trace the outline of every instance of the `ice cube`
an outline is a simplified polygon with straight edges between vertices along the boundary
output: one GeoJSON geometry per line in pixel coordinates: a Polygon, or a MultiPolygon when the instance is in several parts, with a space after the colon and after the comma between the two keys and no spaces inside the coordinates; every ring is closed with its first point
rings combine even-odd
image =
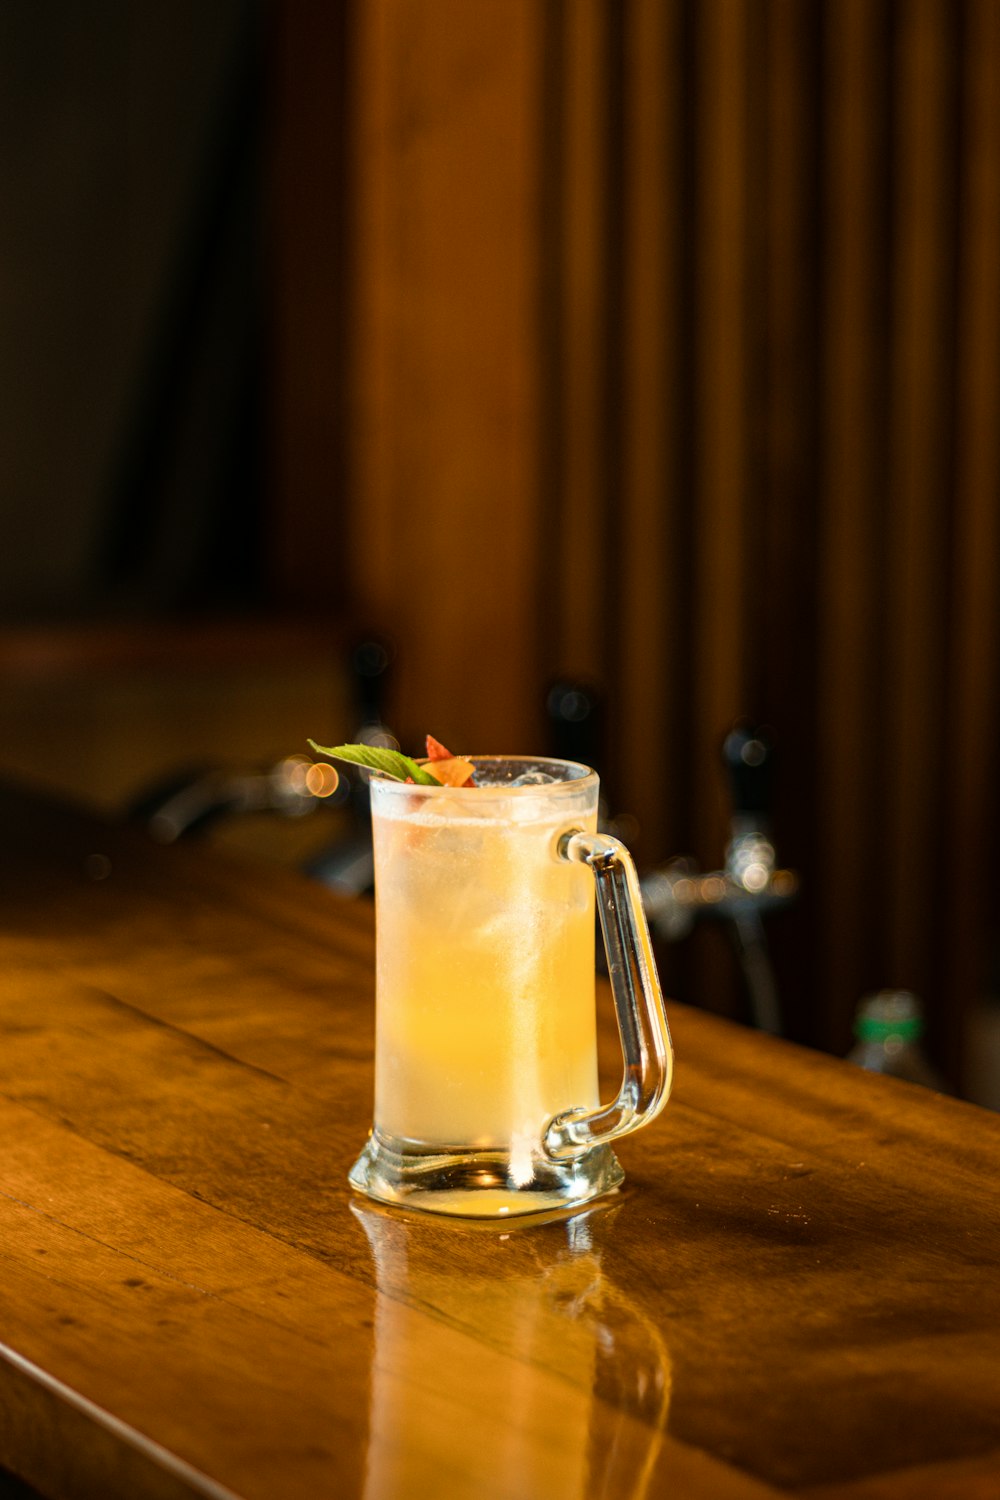
{"type": "Polygon", "coordinates": [[[506,759],[500,758],[491,758],[478,762],[474,781],[478,787],[501,788],[547,785],[564,779],[561,775],[552,773],[545,769],[545,764],[519,758],[506,759]]]}

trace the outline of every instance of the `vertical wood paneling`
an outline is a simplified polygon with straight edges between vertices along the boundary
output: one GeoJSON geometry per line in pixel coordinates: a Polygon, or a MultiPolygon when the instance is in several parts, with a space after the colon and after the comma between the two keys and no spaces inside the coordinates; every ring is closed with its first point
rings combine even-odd
{"type": "Polygon", "coordinates": [[[942,923],[946,941],[945,992],[951,999],[951,1026],[938,1023],[939,1045],[953,1075],[959,1074],[965,1012],[984,988],[984,967],[996,965],[996,901],[997,755],[1000,748],[1000,611],[998,607],[998,567],[1000,563],[1000,172],[995,154],[1000,137],[1000,8],[991,0],[972,0],[968,6],[963,59],[963,162],[959,219],[960,243],[955,424],[955,539],[952,568],[954,623],[949,670],[946,765],[941,806],[946,835],[942,869],[947,872],[942,923]]]}
{"type": "Polygon", "coordinates": [[[786,611],[766,610],[755,638],[759,659],[750,664],[749,677],[755,703],[784,702],[803,678],[802,642],[814,632],[813,508],[817,471],[818,320],[817,227],[818,192],[817,61],[816,11],[793,0],[771,0],[768,10],[764,135],[766,152],[761,179],[764,307],[761,409],[750,444],[757,449],[756,467],[763,471],[759,507],[763,517],[761,548],[751,587],[752,596],[774,598],[774,590],[788,590],[790,608],[786,611]]]}
{"type": "MultiPolygon", "coordinates": [[[[750,651],[750,553],[756,554],[749,528],[752,331],[749,298],[752,265],[749,208],[750,160],[757,142],[751,139],[751,11],[723,0],[706,0],[691,8],[693,80],[692,88],[694,341],[692,359],[694,449],[691,465],[692,674],[691,678],[689,764],[689,851],[706,870],[719,867],[728,835],[728,801],[719,749],[725,732],[746,709],[747,667],[750,651]]],[[[696,932],[682,984],[699,1002],[725,1014],[742,1010],[734,963],[722,930],[696,932]]]]}
{"type": "Polygon", "coordinates": [[[599,0],[573,0],[564,10],[563,149],[561,319],[562,345],[560,362],[562,417],[560,536],[551,567],[558,572],[560,609],[552,623],[557,644],[557,671],[583,676],[595,673],[601,664],[606,623],[598,603],[605,588],[606,446],[608,440],[604,374],[609,336],[606,240],[609,184],[607,147],[609,82],[608,7],[599,0]]]}
{"type": "MultiPolygon", "coordinates": [[[[820,29],[817,9],[791,0],[770,0],[763,36],[767,52],[754,69],[762,95],[761,161],[751,180],[759,183],[759,269],[752,263],[760,310],[750,329],[762,346],[755,358],[757,397],[750,415],[753,488],[749,529],[758,533],[748,552],[748,617],[753,621],[743,710],[772,726],[778,767],[774,780],[773,825],[783,861],[815,869],[820,849],[817,826],[820,807],[813,801],[817,752],[815,645],[817,634],[819,427],[820,284],[817,252],[820,167],[820,29]],[[786,710],[791,701],[798,703],[795,715],[786,710]]],[[[784,944],[779,956],[785,1026],[795,1035],[815,1033],[819,1006],[811,975],[820,909],[819,892],[813,888],[800,901],[795,919],[798,952],[784,944]]]]}
{"type": "MultiPolygon", "coordinates": [[[[983,982],[996,808],[991,772],[998,745],[1000,420],[1000,189],[1000,8],[990,0],[617,0],[356,0],[351,11],[352,257],[350,570],[359,606],[399,633],[404,725],[495,746],[538,743],[542,690],[556,669],[602,679],[611,703],[615,807],[640,813],[646,858],[689,852],[714,867],[728,835],[719,741],[738,714],[766,715],[781,745],[778,834],[803,876],[803,903],[773,934],[797,1036],[844,1051],[855,1004],[866,988],[910,983],[924,993],[940,1058],[955,1067],[963,1012],[983,982]]],[[[737,974],[714,959],[691,966],[684,998],[736,1012],[737,974]]]]}
{"type": "Polygon", "coordinates": [[[696,412],[694,579],[694,757],[695,851],[703,861],[718,861],[726,831],[719,782],[720,739],[742,707],[743,689],[747,472],[748,449],[747,238],[748,9],[725,0],[704,0],[695,10],[696,38],[696,288],[697,345],[694,372],[696,412]]]}
{"type": "Polygon", "coordinates": [[[823,966],[816,989],[829,1019],[829,1043],[847,1049],[850,1013],[861,989],[885,982],[874,953],[884,921],[882,863],[877,839],[876,771],[882,738],[879,723],[881,645],[884,639],[881,520],[885,504],[884,422],[886,217],[883,210],[887,112],[882,45],[887,34],[885,8],[874,0],[845,0],[827,11],[824,31],[826,138],[824,216],[827,227],[821,307],[824,381],[819,529],[819,616],[816,648],[818,739],[814,787],[820,861],[814,869],[823,966]]]}
{"type": "Polygon", "coordinates": [[[535,541],[538,423],[536,323],[541,10],[529,0],[434,0],[375,0],[357,9],[359,69],[366,82],[355,181],[359,216],[356,338],[359,355],[355,433],[354,563],[364,606],[398,633],[401,655],[399,721],[411,739],[428,728],[469,748],[518,746],[537,736],[535,612],[538,558],[535,541]],[[481,691],[468,693],[473,670],[481,691]]]}
{"type": "Polygon", "coordinates": [[[614,522],[621,527],[621,582],[615,606],[620,617],[619,710],[634,731],[616,737],[614,760],[617,780],[628,793],[628,810],[639,819],[639,853],[654,860],[676,850],[684,798],[682,740],[686,729],[673,712],[679,685],[679,657],[685,629],[677,515],[682,502],[678,487],[680,332],[677,295],[683,231],[679,95],[681,91],[679,7],[656,0],[637,0],[630,11],[625,52],[625,199],[623,447],[621,504],[614,522]],[[657,775],[650,775],[650,745],[657,745],[657,775]]]}
{"type": "Polygon", "coordinates": [[[954,231],[951,138],[954,103],[951,86],[953,0],[911,0],[898,11],[895,136],[893,147],[895,174],[889,501],[891,533],[886,565],[887,627],[891,649],[886,718],[886,837],[889,860],[886,888],[886,980],[923,991],[934,978],[930,949],[937,898],[932,881],[941,851],[940,800],[948,579],[942,563],[948,552],[949,445],[952,404],[951,261],[954,231]]]}

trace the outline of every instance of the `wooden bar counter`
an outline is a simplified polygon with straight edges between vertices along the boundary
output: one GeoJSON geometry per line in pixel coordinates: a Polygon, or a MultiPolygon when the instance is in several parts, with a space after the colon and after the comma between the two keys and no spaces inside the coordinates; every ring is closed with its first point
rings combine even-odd
{"type": "MultiPolygon", "coordinates": [[[[245,1500],[453,1500],[748,1500],[785,1494],[823,1500],[991,1500],[1000,1492],[1000,1120],[988,1113],[673,1006],[677,1069],[674,1099],[658,1123],[621,1145],[625,1188],[589,1211],[543,1224],[464,1225],[378,1209],[350,1193],[345,1178],[371,1115],[373,928],[371,912],[292,875],[189,848],[168,848],[11,788],[0,799],[0,1459],[47,1496],[86,1500],[237,1496],[245,1500]]],[[[609,999],[603,995],[607,1068],[616,1060],[609,999]]]]}

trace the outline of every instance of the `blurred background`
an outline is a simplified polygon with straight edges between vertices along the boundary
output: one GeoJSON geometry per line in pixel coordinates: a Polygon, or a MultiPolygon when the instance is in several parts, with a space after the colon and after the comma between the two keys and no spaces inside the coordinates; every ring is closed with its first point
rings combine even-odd
{"type": "MultiPolygon", "coordinates": [[[[774,759],[769,817],[780,860],[799,874],[799,899],[768,926],[786,1034],[844,1054],[859,997],[884,986],[913,988],[925,1003],[931,1057],[955,1088],[996,1103],[998,650],[1000,635],[1000,7],[992,0],[562,0],[196,0],[41,0],[0,8],[4,212],[0,224],[0,769],[122,812],[155,780],[201,760],[247,766],[353,735],[360,710],[356,643],[373,635],[386,646],[382,711],[408,751],[430,730],[458,751],[553,749],[552,684],[581,691],[608,800],[647,872],[684,853],[708,871],[720,866],[732,811],[720,745],[737,719],[767,726],[774,759]]],[[[690,1003],[742,1018],[745,985],[731,945],[706,923],[663,955],[668,990],[690,1003]]],[[[318,835],[248,820],[224,836],[297,863],[318,835]]]]}

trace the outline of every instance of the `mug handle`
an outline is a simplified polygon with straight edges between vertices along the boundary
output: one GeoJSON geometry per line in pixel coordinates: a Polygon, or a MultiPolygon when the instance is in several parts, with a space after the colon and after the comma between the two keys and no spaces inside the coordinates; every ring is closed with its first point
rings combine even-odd
{"type": "Polygon", "coordinates": [[[558,838],[557,854],[560,859],[589,865],[595,877],[599,912],[624,1059],[624,1075],[619,1093],[613,1103],[590,1110],[579,1105],[551,1118],[543,1135],[544,1150],[552,1159],[566,1161],[598,1145],[608,1143],[654,1120],[667,1102],[672,1082],[673,1048],[634,862],[622,842],[610,836],[569,829],[558,838]]]}

